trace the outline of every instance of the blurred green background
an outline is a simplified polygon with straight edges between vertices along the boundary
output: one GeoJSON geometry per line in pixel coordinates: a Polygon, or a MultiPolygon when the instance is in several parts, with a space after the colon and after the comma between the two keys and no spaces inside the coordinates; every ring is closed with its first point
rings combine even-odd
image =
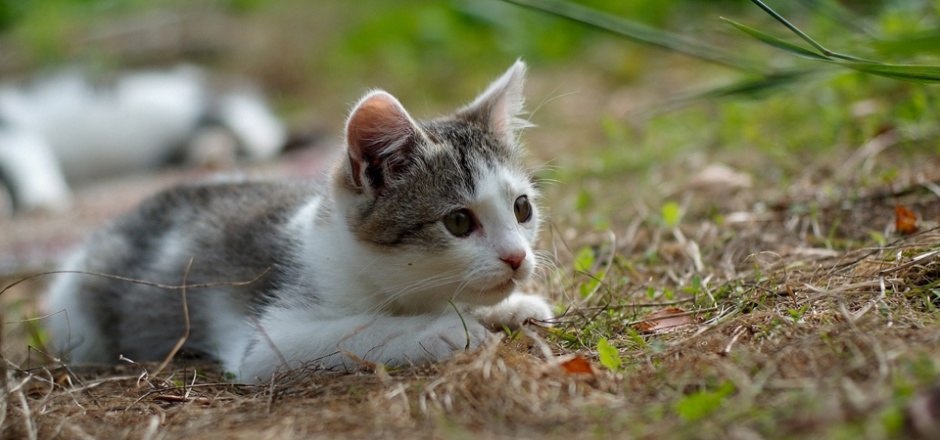
{"type": "MultiPolygon", "coordinates": [[[[564,176],[650,176],[659,164],[702,153],[744,168],[761,170],[757,177],[784,184],[812,163],[842,157],[887,130],[901,134],[900,149],[939,152],[937,145],[937,102],[933,86],[878,77],[795,57],[759,42],[721,20],[722,16],[806,46],[748,0],[663,0],[648,2],[601,0],[570,2],[627,23],[647,26],[670,38],[683,38],[712,47],[750,68],[734,68],[642,43],[537,10],[497,0],[327,2],[255,0],[74,0],[2,1],[0,5],[0,76],[10,80],[65,64],[79,63],[103,69],[156,66],[191,61],[258,80],[291,126],[299,130],[312,124],[338,133],[349,104],[369,88],[380,87],[395,93],[418,117],[441,113],[469,99],[519,56],[530,63],[529,106],[540,129],[532,133],[537,161],[561,165],[553,172],[564,176]]],[[[768,3],[827,47],[878,61],[925,65],[940,64],[940,1],[911,0],[879,1],[799,0],[768,3]]]]}

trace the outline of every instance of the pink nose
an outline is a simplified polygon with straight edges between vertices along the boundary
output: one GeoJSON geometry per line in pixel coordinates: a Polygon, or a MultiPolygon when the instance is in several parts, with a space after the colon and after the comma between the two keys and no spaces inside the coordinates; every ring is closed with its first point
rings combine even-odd
{"type": "Polygon", "coordinates": [[[521,265],[525,259],[526,255],[525,251],[520,251],[520,252],[508,254],[500,257],[501,261],[505,262],[514,271],[518,269],[521,265]]]}

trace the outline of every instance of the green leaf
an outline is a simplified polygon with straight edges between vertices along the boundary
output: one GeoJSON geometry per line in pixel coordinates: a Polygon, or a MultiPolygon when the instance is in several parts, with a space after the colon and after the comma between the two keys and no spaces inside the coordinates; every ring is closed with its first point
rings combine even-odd
{"type": "Polygon", "coordinates": [[[940,66],[903,65],[895,64],[885,64],[852,62],[845,62],[837,64],[857,71],[904,81],[928,83],[940,83],[940,66]]]}
{"type": "Polygon", "coordinates": [[[787,309],[791,319],[794,324],[798,324],[804,315],[808,307],[808,304],[804,304],[803,306],[798,309],[794,309],[790,308],[787,309]]]}
{"type": "Polygon", "coordinates": [[[578,272],[588,272],[593,267],[595,260],[595,254],[592,248],[586,246],[579,250],[575,257],[574,264],[574,270],[578,272]]]}
{"type": "Polygon", "coordinates": [[[725,382],[721,387],[714,391],[701,391],[690,394],[676,404],[676,412],[686,421],[693,422],[701,419],[721,407],[726,397],[733,393],[735,389],[731,382],[725,382]]]}
{"type": "Polygon", "coordinates": [[[571,343],[576,343],[580,341],[578,334],[553,327],[547,330],[554,336],[566,342],[571,343]]]}
{"type": "Polygon", "coordinates": [[[580,295],[585,298],[592,294],[600,283],[604,276],[606,271],[602,270],[594,276],[591,276],[590,279],[580,286],[579,291],[580,295]]]}
{"type": "Polygon", "coordinates": [[[667,202],[662,206],[661,210],[661,214],[664,222],[667,227],[674,227],[678,225],[680,220],[681,216],[680,208],[678,204],[674,202],[667,202]]]}
{"type": "Polygon", "coordinates": [[[592,278],[587,282],[583,284],[579,287],[579,293],[582,298],[587,298],[594,290],[598,283],[598,281],[592,278]]]}
{"type": "Polygon", "coordinates": [[[609,344],[608,340],[603,338],[598,341],[597,348],[601,364],[610,370],[616,372],[622,367],[622,359],[617,348],[609,344]]]}
{"type": "Polygon", "coordinates": [[[26,327],[28,328],[29,340],[29,346],[36,347],[42,349],[49,344],[49,336],[44,327],[40,325],[37,320],[30,320],[26,322],[26,327]]]}
{"type": "Polygon", "coordinates": [[[727,18],[721,16],[721,19],[727,22],[741,31],[758,40],[776,48],[796,56],[815,60],[826,61],[830,60],[828,57],[781,39],[762,32],[750,27],[727,18]]]}

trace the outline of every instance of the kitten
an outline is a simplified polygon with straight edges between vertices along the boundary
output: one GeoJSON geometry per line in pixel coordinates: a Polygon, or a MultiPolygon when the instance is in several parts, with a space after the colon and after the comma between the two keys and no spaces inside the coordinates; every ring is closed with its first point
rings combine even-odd
{"type": "Polygon", "coordinates": [[[54,209],[66,206],[70,198],[69,184],[159,166],[175,158],[194,159],[224,148],[220,132],[226,133],[228,141],[244,156],[255,159],[267,158],[277,154],[285,142],[286,131],[255,90],[246,85],[215,91],[205,72],[192,66],[180,66],[172,69],[123,73],[108,81],[98,81],[78,71],[68,70],[40,79],[29,85],[0,87],[0,182],[7,185],[16,209],[46,208],[54,209]]]}
{"type": "MultiPolygon", "coordinates": [[[[307,182],[238,182],[183,186],[160,193],[92,237],[64,269],[98,272],[171,285],[206,283],[259,279],[249,284],[190,288],[186,293],[191,328],[183,350],[215,358],[243,381],[264,381],[278,371],[310,364],[327,369],[353,369],[365,362],[397,366],[436,361],[484,343],[488,328],[519,327],[529,318],[544,320],[553,317],[548,303],[540,297],[514,292],[535,270],[536,260],[532,247],[542,218],[535,202],[539,196],[525,167],[517,135],[526,123],[516,117],[522,112],[525,65],[519,60],[473,102],[449,117],[416,122],[394,97],[383,91],[370,92],[354,107],[346,127],[347,151],[335,166],[325,190],[307,182]]],[[[164,358],[185,332],[182,292],[88,275],[59,275],[50,292],[51,331],[56,347],[76,362],[115,362],[121,354],[135,360],[164,358]]]]}

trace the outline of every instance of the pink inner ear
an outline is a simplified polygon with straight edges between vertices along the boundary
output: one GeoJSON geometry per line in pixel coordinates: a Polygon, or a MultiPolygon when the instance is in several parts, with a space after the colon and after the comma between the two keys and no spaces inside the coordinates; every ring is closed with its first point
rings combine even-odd
{"type": "Polygon", "coordinates": [[[394,98],[384,93],[376,93],[364,100],[356,109],[350,118],[347,128],[347,136],[351,148],[359,150],[360,158],[368,157],[381,152],[392,145],[397,138],[413,134],[410,121],[408,115],[394,98]],[[377,149],[380,151],[363,151],[369,149],[377,149]]]}
{"type": "Polygon", "coordinates": [[[374,144],[383,139],[387,139],[391,133],[407,134],[406,129],[411,125],[407,115],[394,98],[386,94],[375,94],[362,102],[351,117],[348,126],[348,137],[353,145],[374,144]]]}
{"type": "Polygon", "coordinates": [[[363,167],[379,170],[396,171],[396,168],[405,162],[404,156],[408,154],[415,141],[417,131],[405,110],[395,98],[384,92],[375,92],[363,99],[353,112],[347,124],[347,138],[352,176],[357,185],[362,186],[363,167]]]}

